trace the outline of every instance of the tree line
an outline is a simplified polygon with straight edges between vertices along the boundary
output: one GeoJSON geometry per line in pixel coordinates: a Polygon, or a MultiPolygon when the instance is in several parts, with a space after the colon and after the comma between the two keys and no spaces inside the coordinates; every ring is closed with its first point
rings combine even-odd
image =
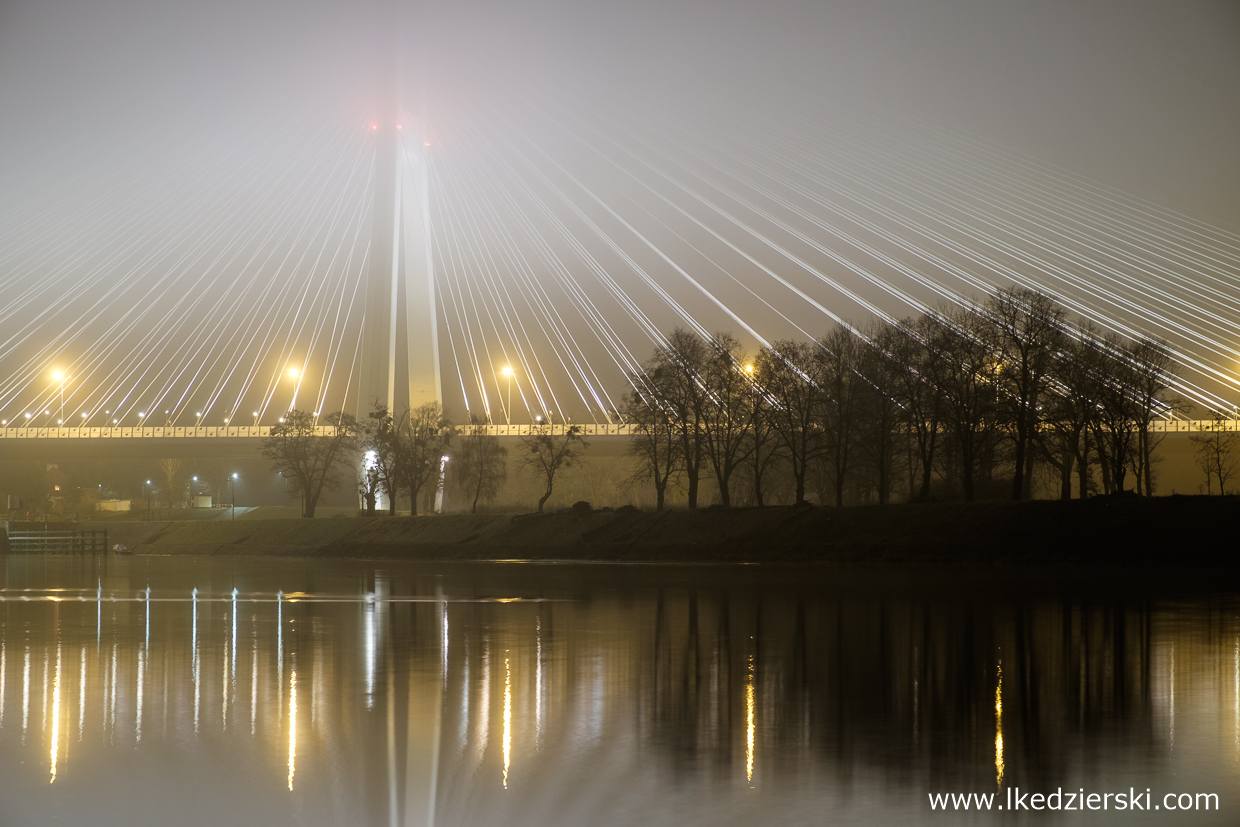
{"type": "MultiPolygon", "coordinates": [[[[464,426],[454,425],[438,402],[429,402],[396,414],[378,402],[362,422],[350,414],[338,411],[321,418],[307,411],[290,410],[263,442],[263,453],[289,482],[289,495],[301,500],[303,517],[313,517],[323,492],[339,487],[355,468],[360,454],[359,495],[368,514],[374,514],[380,497],[387,501],[389,514],[396,515],[398,502],[405,501],[412,516],[432,508],[441,484],[449,484],[475,514],[479,504],[495,500],[507,480],[507,448],[476,419],[464,426]],[[320,423],[330,427],[326,436],[317,430],[320,423]]],[[[539,425],[519,440],[517,465],[531,474],[543,490],[537,508],[542,511],[561,471],[578,463],[587,444],[579,426],[570,426],[561,434],[554,433],[550,425],[539,425]]]]}
{"type": "Polygon", "coordinates": [[[701,480],[713,478],[721,506],[739,499],[762,506],[775,490],[786,490],[796,502],[804,501],[811,487],[823,502],[888,501],[900,487],[913,499],[929,499],[936,490],[952,492],[968,501],[999,490],[1016,500],[1030,498],[1037,467],[1051,469],[1063,499],[1071,498],[1075,479],[1080,496],[1126,491],[1131,474],[1136,493],[1152,494],[1156,481],[1153,422],[1178,407],[1170,394],[1176,370],[1166,343],[1150,338],[1128,339],[1082,320],[1070,322],[1063,307],[1041,292],[1013,286],[966,307],[943,308],[896,321],[874,321],[861,328],[838,323],[817,341],[779,340],[749,359],[731,333],[704,336],[678,327],[631,378],[624,413],[636,433],[629,449],[640,465],[634,479],[653,485],[660,510],[672,488],[684,487],[690,509],[699,505],[701,480]]]}

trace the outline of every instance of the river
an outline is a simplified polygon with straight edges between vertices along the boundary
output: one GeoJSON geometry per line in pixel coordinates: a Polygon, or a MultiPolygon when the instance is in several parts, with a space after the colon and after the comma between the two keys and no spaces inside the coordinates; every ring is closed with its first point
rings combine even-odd
{"type": "Polygon", "coordinates": [[[859,825],[905,823],[1234,824],[1240,816],[1240,609],[1228,582],[1206,592],[1157,581],[1126,582],[923,569],[768,566],[646,566],[479,563],[446,565],[246,558],[8,557],[0,588],[0,822],[6,825],[80,824],[445,825],[859,825]],[[986,813],[935,810],[930,797],[953,793],[995,797],[986,813]],[[1080,801],[1081,810],[1035,811],[1036,795],[1059,791],[1059,807],[1080,801]],[[1212,808],[1170,815],[1163,804],[1212,808]]]}

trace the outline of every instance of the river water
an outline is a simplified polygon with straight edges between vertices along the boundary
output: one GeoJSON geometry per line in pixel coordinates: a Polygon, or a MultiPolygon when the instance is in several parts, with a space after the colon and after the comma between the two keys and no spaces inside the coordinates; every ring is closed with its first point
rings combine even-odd
{"type": "Polygon", "coordinates": [[[479,564],[436,565],[315,560],[44,557],[5,558],[0,609],[0,824],[613,825],[790,825],[928,823],[1233,824],[1240,820],[1240,606],[1225,582],[1217,594],[1152,584],[898,569],[479,564]],[[1020,794],[1068,793],[1133,795],[1150,810],[1100,811],[1012,812],[1020,794]],[[998,794],[989,813],[935,811],[929,796],[944,793],[998,794]],[[1172,815],[1161,807],[1167,796],[1213,809],[1172,815]]]}

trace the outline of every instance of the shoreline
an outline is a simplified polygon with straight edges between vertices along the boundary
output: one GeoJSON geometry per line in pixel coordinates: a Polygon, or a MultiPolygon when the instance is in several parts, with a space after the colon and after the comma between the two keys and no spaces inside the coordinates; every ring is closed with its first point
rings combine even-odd
{"type": "Polygon", "coordinates": [[[1182,495],[1159,498],[1120,497],[1067,501],[905,504],[840,508],[778,506],[759,508],[648,512],[626,509],[504,515],[462,515],[177,522],[101,521],[80,526],[109,529],[110,543],[123,542],[135,556],[241,556],[298,558],[533,563],[570,562],[700,564],[823,563],[958,564],[1132,569],[1178,567],[1240,569],[1240,557],[1230,539],[1240,532],[1240,497],[1195,497],[1182,495]]]}

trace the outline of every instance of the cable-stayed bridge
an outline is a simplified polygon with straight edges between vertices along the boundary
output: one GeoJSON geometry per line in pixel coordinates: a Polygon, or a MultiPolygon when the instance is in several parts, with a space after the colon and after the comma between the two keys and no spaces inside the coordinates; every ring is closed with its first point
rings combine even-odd
{"type": "Polygon", "coordinates": [[[571,421],[611,434],[632,374],[673,327],[737,333],[751,350],[783,338],[817,338],[832,324],[898,319],[1014,284],[1048,291],[1071,312],[1124,335],[1166,338],[1179,365],[1176,393],[1206,410],[1232,411],[1240,395],[1240,235],[985,143],[906,118],[845,108],[739,119],[707,104],[582,106],[561,95],[534,91],[482,102],[447,84],[414,105],[402,100],[276,113],[198,151],[153,152],[142,164],[60,188],[32,188],[0,225],[0,439],[259,438],[288,409],[365,414],[376,400],[394,407],[440,399],[455,419],[502,427],[571,421]]]}

